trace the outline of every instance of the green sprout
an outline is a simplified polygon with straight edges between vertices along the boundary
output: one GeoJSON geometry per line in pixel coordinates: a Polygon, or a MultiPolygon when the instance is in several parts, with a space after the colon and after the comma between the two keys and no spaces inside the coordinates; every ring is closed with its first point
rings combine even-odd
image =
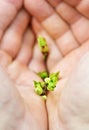
{"type": "Polygon", "coordinates": [[[54,90],[59,79],[59,72],[55,73],[53,73],[48,76],[50,77],[45,77],[43,81],[44,82],[40,82],[34,81],[34,83],[35,91],[37,95],[42,96],[42,97],[45,101],[47,97],[47,92],[50,91],[54,91],[54,90]]]}
{"type": "MultiPolygon", "coordinates": [[[[42,82],[38,81],[34,81],[34,87],[36,94],[42,97],[42,99],[46,100],[47,98],[47,93],[50,91],[54,91],[55,88],[59,79],[59,72],[55,73],[53,73],[49,74],[48,72],[44,71],[43,72],[39,72],[38,74],[41,79],[44,80],[42,82]]],[[[38,43],[41,51],[45,58],[45,62],[46,62],[49,50],[46,40],[46,39],[40,36],[38,38],[38,43]]]]}
{"type": "Polygon", "coordinates": [[[48,47],[46,40],[46,39],[41,36],[39,36],[38,39],[38,44],[42,53],[43,54],[45,59],[47,58],[49,50],[48,47]]]}

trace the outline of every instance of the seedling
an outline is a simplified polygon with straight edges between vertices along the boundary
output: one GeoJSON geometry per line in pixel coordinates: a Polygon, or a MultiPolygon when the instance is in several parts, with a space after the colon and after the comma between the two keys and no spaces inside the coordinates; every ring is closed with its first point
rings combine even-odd
{"type": "MultiPolygon", "coordinates": [[[[43,72],[39,72],[38,74],[41,78],[43,81],[42,82],[36,81],[34,81],[34,86],[36,94],[40,96],[45,100],[47,99],[47,93],[50,91],[54,91],[55,88],[59,79],[59,72],[55,73],[53,73],[49,74],[48,72],[44,71],[43,72]]],[[[45,38],[44,38],[40,36],[39,38],[38,36],[38,43],[41,51],[45,58],[45,62],[46,62],[49,51],[47,43],[45,38]]]]}

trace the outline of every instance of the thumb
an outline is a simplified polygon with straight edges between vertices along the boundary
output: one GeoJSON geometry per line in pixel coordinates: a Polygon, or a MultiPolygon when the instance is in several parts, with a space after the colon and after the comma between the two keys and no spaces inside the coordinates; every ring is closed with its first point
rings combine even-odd
{"type": "Polygon", "coordinates": [[[23,112],[23,107],[20,96],[19,95],[16,89],[13,84],[9,78],[9,76],[5,73],[1,67],[0,68],[0,130],[15,130],[17,125],[17,124],[22,116],[23,112]]]}
{"type": "Polygon", "coordinates": [[[60,109],[60,115],[64,121],[68,124],[68,128],[71,128],[73,130],[81,130],[79,129],[84,130],[89,130],[89,123],[88,125],[89,117],[89,53],[87,53],[81,60],[76,68],[74,72],[70,78],[66,87],[65,87],[60,100],[60,107],[59,105],[60,109]]]}

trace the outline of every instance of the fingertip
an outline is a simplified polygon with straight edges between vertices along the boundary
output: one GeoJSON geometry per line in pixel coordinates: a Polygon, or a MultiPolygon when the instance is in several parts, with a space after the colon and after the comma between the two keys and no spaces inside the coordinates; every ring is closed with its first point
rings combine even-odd
{"type": "Polygon", "coordinates": [[[46,0],[54,7],[55,7],[63,0],[46,0]]]}
{"type": "Polygon", "coordinates": [[[16,6],[17,9],[21,8],[23,4],[23,0],[8,0],[6,1],[16,6]]]}
{"type": "Polygon", "coordinates": [[[42,21],[51,15],[53,14],[51,13],[55,12],[53,10],[47,2],[43,0],[25,0],[25,4],[24,2],[25,6],[25,7],[29,12],[30,13],[40,20],[41,21],[42,21]]]}

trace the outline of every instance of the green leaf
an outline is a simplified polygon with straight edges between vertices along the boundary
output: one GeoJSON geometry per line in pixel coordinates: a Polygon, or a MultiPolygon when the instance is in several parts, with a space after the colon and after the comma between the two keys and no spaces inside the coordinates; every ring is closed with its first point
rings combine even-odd
{"type": "Polygon", "coordinates": [[[57,80],[59,76],[59,72],[55,73],[51,73],[49,76],[50,78],[54,78],[54,76],[57,80]]]}
{"type": "Polygon", "coordinates": [[[56,83],[50,81],[48,85],[47,86],[47,90],[52,91],[53,91],[56,86],[56,83]]]}
{"type": "Polygon", "coordinates": [[[41,72],[39,72],[38,75],[43,79],[47,78],[49,76],[47,72],[45,71],[41,72]]]}
{"type": "Polygon", "coordinates": [[[35,88],[40,87],[41,87],[41,82],[34,81],[34,86],[35,88]]]}
{"type": "Polygon", "coordinates": [[[56,82],[58,81],[59,77],[59,72],[55,73],[50,74],[50,76],[49,76],[51,80],[51,81],[56,82]]]}
{"type": "Polygon", "coordinates": [[[46,86],[45,82],[41,82],[41,87],[44,89],[46,86]]]}
{"type": "Polygon", "coordinates": [[[55,88],[51,86],[48,86],[47,89],[49,91],[54,91],[55,88]]]}
{"type": "Polygon", "coordinates": [[[38,39],[39,46],[42,47],[46,45],[47,45],[46,40],[46,39],[41,36],[39,36],[38,39]]]}

